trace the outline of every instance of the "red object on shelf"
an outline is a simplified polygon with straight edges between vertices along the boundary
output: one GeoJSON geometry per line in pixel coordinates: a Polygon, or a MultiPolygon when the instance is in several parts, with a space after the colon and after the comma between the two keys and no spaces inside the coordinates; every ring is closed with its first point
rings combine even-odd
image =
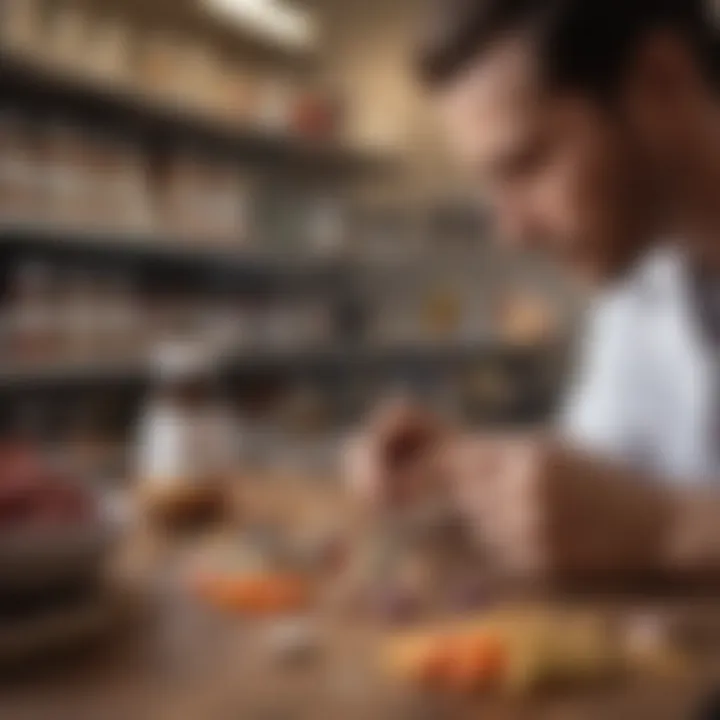
{"type": "Polygon", "coordinates": [[[315,94],[306,94],[299,99],[293,109],[291,119],[291,126],[296,133],[309,138],[322,139],[336,137],[340,124],[340,114],[339,105],[330,98],[315,94]]]}
{"type": "Polygon", "coordinates": [[[0,530],[27,526],[77,524],[92,518],[94,511],[94,504],[91,495],[47,464],[40,453],[26,442],[0,444],[0,530]]]}

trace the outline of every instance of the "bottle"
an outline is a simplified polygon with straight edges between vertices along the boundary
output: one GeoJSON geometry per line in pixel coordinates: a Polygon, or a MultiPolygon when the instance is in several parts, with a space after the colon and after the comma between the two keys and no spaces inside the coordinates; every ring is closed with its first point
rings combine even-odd
{"type": "Polygon", "coordinates": [[[0,116],[0,219],[11,222],[28,219],[34,210],[31,182],[32,178],[32,167],[30,161],[30,141],[27,124],[20,115],[10,112],[3,112],[0,116]]]}
{"type": "Polygon", "coordinates": [[[13,53],[27,59],[36,61],[40,55],[40,50],[44,44],[42,38],[42,19],[41,6],[38,0],[7,0],[3,3],[2,12],[2,22],[0,22],[0,36],[2,40],[2,45],[13,53]]]}
{"type": "Polygon", "coordinates": [[[57,328],[57,314],[54,279],[49,267],[39,262],[24,262],[19,265],[11,281],[9,331],[10,337],[9,354],[14,364],[36,364],[52,362],[57,328]]]}
{"type": "Polygon", "coordinates": [[[175,524],[202,518],[215,518],[224,511],[229,483],[237,462],[236,451],[239,430],[232,412],[223,400],[217,388],[214,359],[201,346],[191,343],[172,343],[159,346],[154,355],[154,388],[142,412],[137,430],[136,451],[136,472],[140,485],[141,499],[151,518],[175,524]]]}

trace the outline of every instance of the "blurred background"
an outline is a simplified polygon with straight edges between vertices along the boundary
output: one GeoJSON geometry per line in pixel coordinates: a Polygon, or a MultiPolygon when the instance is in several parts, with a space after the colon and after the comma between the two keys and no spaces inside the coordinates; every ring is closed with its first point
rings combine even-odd
{"type": "MultiPolygon", "coordinates": [[[[0,0],[0,719],[71,720],[386,717],[449,717],[418,694],[409,705],[388,705],[373,672],[361,671],[363,652],[363,608],[393,624],[437,599],[459,614],[487,603],[487,588],[468,582],[466,567],[478,563],[464,534],[440,512],[416,518],[385,518],[356,534],[354,510],[338,490],[341,441],[376,405],[395,396],[410,397],[467,428],[535,427],[550,421],[570,375],[574,333],[585,302],[549,265],[499,246],[478,189],[452,167],[410,68],[418,0],[0,0]],[[350,620],[335,639],[325,603],[343,563],[349,567],[350,620]],[[304,695],[285,683],[284,665],[319,645],[324,653],[304,695]],[[176,528],[204,524],[223,537],[196,562],[194,544],[168,542],[176,528]],[[441,529],[440,551],[417,550],[415,525],[441,529]],[[104,641],[77,666],[66,652],[76,641],[96,637],[104,641]],[[15,684],[14,665],[30,674],[15,684]]],[[[549,638],[564,634],[559,616],[549,638]]],[[[591,717],[565,710],[551,717],[591,717]]]]}
{"type": "Polygon", "coordinates": [[[565,377],[567,343],[581,302],[548,268],[493,247],[492,226],[472,188],[447,163],[430,115],[408,69],[417,0],[309,0],[303,3],[272,0],[4,0],[0,25],[0,425],[4,436],[29,439],[57,451],[93,477],[130,477],[138,429],[157,389],[184,364],[204,373],[239,425],[245,464],[324,462],[343,432],[386,396],[403,392],[469,424],[535,424],[549,417],[565,377]]]}

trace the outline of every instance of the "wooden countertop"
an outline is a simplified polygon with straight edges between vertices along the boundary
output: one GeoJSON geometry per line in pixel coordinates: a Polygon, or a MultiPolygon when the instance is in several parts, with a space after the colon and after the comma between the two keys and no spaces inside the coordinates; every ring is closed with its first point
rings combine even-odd
{"type": "MultiPolygon", "coordinates": [[[[325,720],[382,719],[415,720],[486,718],[494,720],[676,720],[693,717],[699,701],[713,690],[713,678],[720,679],[720,605],[709,600],[666,604],[664,608],[693,619],[699,627],[706,627],[711,651],[693,676],[670,681],[639,680],[601,689],[524,700],[454,701],[416,694],[387,682],[373,669],[373,640],[377,630],[326,618],[319,620],[322,648],[316,662],[294,668],[277,664],[266,648],[267,621],[252,621],[219,613],[195,603],[178,578],[192,543],[166,542],[138,533],[123,555],[120,568],[124,578],[133,578],[132,603],[111,633],[73,655],[49,659],[22,672],[0,675],[0,720],[325,720]]],[[[325,494],[297,489],[282,492],[282,504],[255,496],[253,512],[319,512],[317,498],[325,494]],[[306,506],[300,498],[315,497],[306,506]]],[[[325,508],[339,507],[331,499],[325,508]]]]}

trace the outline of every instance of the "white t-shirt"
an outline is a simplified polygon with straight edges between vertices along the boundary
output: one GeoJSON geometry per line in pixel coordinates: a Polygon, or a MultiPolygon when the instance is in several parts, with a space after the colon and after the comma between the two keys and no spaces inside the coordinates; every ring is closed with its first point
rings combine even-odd
{"type": "Polygon", "coordinates": [[[628,278],[602,295],[593,308],[579,373],[563,413],[562,426],[567,437],[587,448],[652,471],[675,481],[688,483],[720,478],[720,402],[718,380],[720,373],[720,353],[704,338],[691,294],[692,288],[686,263],[680,251],[664,247],[650,254],[628,278]]]}

